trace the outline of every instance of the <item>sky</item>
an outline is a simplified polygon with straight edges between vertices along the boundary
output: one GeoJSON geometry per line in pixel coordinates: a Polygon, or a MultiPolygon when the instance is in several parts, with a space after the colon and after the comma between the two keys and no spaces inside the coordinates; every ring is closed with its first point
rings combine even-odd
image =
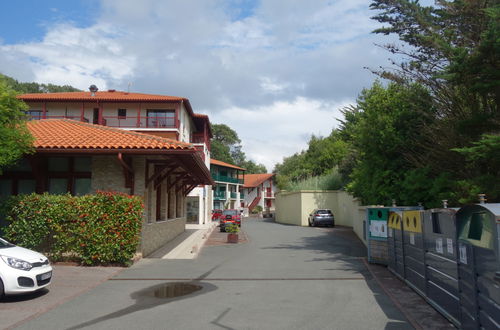
{"type": "Polygon", "coordinates": [[[236,131],[242,141],[243,150],[249,159],[265,165],[269,172],[286,157],[305,149],[311,136],[328,136],[341,118],[340,109],[354,103],[362,88],[369,88],[376,78],[368,69],[389,65],[390,54],[376,45],[392,41],[387,37],[373,34],[379,23],[369,18],[376,13],[369,10],[368,0],[145,0],[136,1],[126,0],[21,0],[0,3],[0,72],[20,81],[71,85],[85,91],[93,83],[101,90],[114,89],[135,92],[188,97],[195,112],[208,114],[212,123],[227,125],[236,131]]]}

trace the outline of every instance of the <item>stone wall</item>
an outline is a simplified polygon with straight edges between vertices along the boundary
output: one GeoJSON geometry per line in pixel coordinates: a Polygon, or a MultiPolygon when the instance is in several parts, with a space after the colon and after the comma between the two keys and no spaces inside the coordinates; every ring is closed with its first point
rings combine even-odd
{"type": "MultiPolygon", "coordinates": [[[[133,156],[132,166],[134,170],[134,195],[139,196],[143,199],[144,203],[143,225],[141,235],[141,241],[138,250],[144,256],[148,255],[173,239],[184,231],[186,220],[184,211],[182,216],[164,221],[157,221],[156,216],[156,211],[152,202],[156,195],[152,188],[146,190],[145,183],[145,172],[146,156],[133,156]]],[[[91,192],[94,193],[98,190],[110,190],[130,194],[132,189],[125,187],[125,180],[122,167],[117,158],[117,155],[92,156],[92,175],[91,192]]],[[[175,198],[172,198],[172,207],[175,207],[175,198]]],[[[165,189],[163,196],[167,197],[165,189]]],[[[164,189],[164,185],[159,189],[164,189]]]]}
{"type": "Polygon", "coordinates": [[[159,222],[149,223],[144,223],[142,228],[140,252],[141,252],[143,256],[147,256],[173,239],[185,231],[186,217],[176,219],[159,222]]]}

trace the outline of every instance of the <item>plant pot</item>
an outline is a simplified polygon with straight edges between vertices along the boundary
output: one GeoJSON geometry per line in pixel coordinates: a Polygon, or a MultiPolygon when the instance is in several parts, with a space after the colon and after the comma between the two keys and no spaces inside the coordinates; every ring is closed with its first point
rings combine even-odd
{"type": "Polygon", "coordinates": [[[227,242],[230,243],[238,243],[239,238],[237,233],[229,233],[227,236],[227,242]]]}

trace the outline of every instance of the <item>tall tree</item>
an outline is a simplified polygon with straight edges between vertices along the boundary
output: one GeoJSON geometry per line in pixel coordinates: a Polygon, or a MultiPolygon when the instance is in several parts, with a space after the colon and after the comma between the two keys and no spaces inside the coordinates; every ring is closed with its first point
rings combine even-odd
{"type": "Polygon", "coordinates": [[[257,173],[266,173],[266,169],[264,165],[256,163],[247,159],[245,154],[242,150],[241,141],[236,132],[228,126],[224,124],[213,124],[212,129],[213,137],[211,141],[211,158],[239,166],[246,169],[248,174],[257,173]]]}
{"type": "Polygon", "coordinates": [[[0,175],[5,167],[13,164],[25,154],[32,152],[32,138],[26,127],[25,115],[23,111],[27,109],[27,105],[16,98],[16,93],[3,82],[0,81],[0,163],[0,175]]]}

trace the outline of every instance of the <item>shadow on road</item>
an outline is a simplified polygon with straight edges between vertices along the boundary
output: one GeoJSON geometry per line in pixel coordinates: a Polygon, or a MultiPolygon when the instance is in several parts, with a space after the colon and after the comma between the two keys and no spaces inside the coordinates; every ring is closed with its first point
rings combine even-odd
{"type": "MultiPolygon", "coordinates": [[[[396,329],[415,329],[385,293],[364,263],[367,251],[364,245],[350,227],[337,226],[333,228],[302,228],[306,234],[301,239],[301,244],[281,244],[274,246],[263,247],[262,249],[311,250],[317,257],[305,261],[307,262],[330,261],[342,261],[341,270],[356,272],[363,276],[365,280],[380,308],[388,318],[394,320],[386,324],[385,329],[389,330],[396,329]]],[[[274,222],[272,219],[268,220],[267,219],[262,222],[274,222]]],[[[333,268],[323,270],[338,270],[333,268]]],[[[278,227],[283,225],[275,223],[278,227]]]]}
{"type": "Polygon", "coordinates": [[[208,293],[217,289],[215,285],[208,283],[200,282],[206,278],[216,269],[221,266],[219,265],[214,267],[199,277],[185,284],[190,285],[202,286],[202,289],[191,294],[182,296],[175,298],[159,298],[155,296],[155,292],[165,287],[165,285],[172,283],[162,283],[138,291],[131,294],[131,298],[135,300],[134,304],[122,309],[80,324],[67,329],[72,330],[80,329],[103,322],[107,320],[114,319],[137,312],[153,308],[162,305],[208,293]]]}

